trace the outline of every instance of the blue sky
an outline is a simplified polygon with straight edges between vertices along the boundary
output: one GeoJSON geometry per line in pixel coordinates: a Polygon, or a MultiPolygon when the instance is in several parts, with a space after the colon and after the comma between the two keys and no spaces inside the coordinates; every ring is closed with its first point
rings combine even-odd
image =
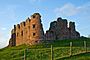
{"type": "Polygon", "coordinates": [[[59,17],[61,17],[67,19],[68,21],[72,21],[76,22],[76,27],[77,31],[78,31],[82,34],[80,35],[86,36],[90,35],[90,31],[89,33],[90,29],[90,0],[0,0],[0,48],[4,47],[8,45],[8,42],[10,37],[11,29],[12,29],[14,24],[20,23],[21,21],[25,21],[25,19],[26,19],[32,15],[33,13],[38,12],[40,13],[42,17],[42,21],[44,29],[44,31],[48,30],[49,28],[50,22],[54,21],[55,20],[59,17]]]}

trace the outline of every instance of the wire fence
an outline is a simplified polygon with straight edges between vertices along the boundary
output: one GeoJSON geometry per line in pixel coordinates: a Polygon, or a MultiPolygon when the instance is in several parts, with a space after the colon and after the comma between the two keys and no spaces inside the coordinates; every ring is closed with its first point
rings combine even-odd
{"type": "Polygon", "coordinates": [[[90,47],[88,45],[89,43],[85,41],[82,42],[84,43],[79,42],[77,42],[81,44],[81,46],[76,46],[76,47],[72,45],[76,44],[77,43],[69,42],[69,46],[67,47],[55,47],[52,45],[51,44],[51,48],[47,48],[33,49],[27,49],[29,48],[22,50],[20,50],[16,52],[17,51],[14,52],[13,50],[12,56],[12,60],[56,60],[61,58],[68,57],[82,53],[90,52],[90,47]],[[16,58],[15,59],[15,57],[16,57],[16,58]]]}

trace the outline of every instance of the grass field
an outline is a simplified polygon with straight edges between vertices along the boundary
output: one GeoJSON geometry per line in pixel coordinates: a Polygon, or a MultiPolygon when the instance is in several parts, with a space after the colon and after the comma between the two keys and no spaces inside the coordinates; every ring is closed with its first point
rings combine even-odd
{"type": "Polygon", "coordinates": [[[90,60],[90,53],[84,53],[76,55],[73,56],[60,59],[56,59],[59,60],[90,60]]]}
{"type": "Polygon", "coordinates": [[[60,59],[65,60],[70,60],[74,59],[79,60],[84,60],[85,58],[90,60],[89,55],[90,57],[90,53],[83,54],[74,56],[73,55],[80,53],[84,51],[85,51],[84,44],[83,42],[86,41],[87,43],[87,48],[88,46],[87,50],[90,51],[90,47],[89,49],[90,45],[90,39],[82,38],[78,39],[68,40],[57,40],[51,43],[46,42],[36,45],[31,46],[23,45],[18,46],[14,47],[8,47],[1,49],[0,50],[0,60],[23,60],[23,59],[25,55],[26,60],[50,60],[51,58],[51,44],[53,47],[53,54],[54,60],[62,60],[60,59]],[[72,50],[72,55],[73,56],[69,57],[70,53],[70,49],[69,45],[70,47],[70,42],[74,43],[71,45],[73,45],[72,50]],[[63,57],[65,58],[62,58],[63,57]]]}

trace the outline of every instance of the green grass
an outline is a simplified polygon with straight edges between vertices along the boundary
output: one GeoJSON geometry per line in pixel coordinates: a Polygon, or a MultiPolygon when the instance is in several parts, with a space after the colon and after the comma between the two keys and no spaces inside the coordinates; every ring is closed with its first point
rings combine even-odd
{"type": "Polygon", "coordinates": [[[61,59],[56,59],[59,60],[90,60],[90,53],[83,53],[81,54],[75,55],[70,57],[66,57],[61,59]]]}
{"type": "MultiPolygon", "coordinates": [[[[90,51],[90,47],[89,49],[90,45],[90,39],[82,38],[78,39],[74,39],[68,40],[56,40],[53,42],[49,43],[45,41],[43,42],[45,43],[41,43],[37,45],[28,46],[23,44],[23,45],[12,47],[8,47],[1,49],[0,50],[0,60],[22,60],[24,57],[24,52],[26,56],[26,59],[29,60],[50,60],[51,58],[51,48],[50,48],[52,44],[53,46],[54,59],[59,59],[63,57],[66,57],[68,56],[68,58],[63,59],[65,58],[62,59],[67,60],[73,59],[73,55],[77,54],[81,52],[85,51],[85,49],[83,45],[84,45],[83,42],[84,41],[88,42],[87,43],[87,45],[88,49],[86,50],[90,51]],[[71,41],[73,43],[72,52],[72,57],[69,57],[70,55],[70,47],[69,46],[70,44],[71,41]]],[[[90,54],[88,55],[83,56],[83,58],[82,57],[81,55],[81,59],[83,59],[86,57],[87,58],[90,60],[89,55],[90,57],[90,54]]],[[[78,57],[78,56],[74,58],[78,58],[75,60],[80,60],[80,56],[78,57]]],[[[83,53],[82,55],[84,55],[83,53]]]]}

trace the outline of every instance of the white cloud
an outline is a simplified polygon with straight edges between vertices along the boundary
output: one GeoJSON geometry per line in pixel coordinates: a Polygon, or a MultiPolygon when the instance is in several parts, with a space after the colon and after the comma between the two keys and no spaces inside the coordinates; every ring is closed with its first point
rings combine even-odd
{"type": "Polygon", "coordinates": [[[4,27],[2,28],[0,29],[2,30],[4,30],[8,29],[4,27]]]}
{"type": "Polygon", "coordinates": [[[0,32],[0,48],[4,47],[5,45],[5,41],[3,37],[3,33],[0,32]]]}
{"type": "MultiPolygon", "coordinates": [[[[10,40],[7,38],[8,36],[5,36],[6,34],[4,34],[4,32],[0,31],[0,48],[6,47],[8,45],[8,41],[10,40]]],[[[7,34],[7,35],[9,35],[7,34]]]]}
{"type": "Polygon", "coordinates": [[[65,4],[64,6],[56,8],[55,11],[55,12],[57,15],[58,16],[71,16],[81,13],[88,14],[86,13],[90,12],[90,4],[88,3],[89,4],[85,4],[81,6],[76,7],[76,6],[70,3],[65,4]]]}
{"type": "Polygon", "coordinates": [[[77,12],[78,14],[78,9],[73,5],[69,3],[67,5],[66,3],[63,7],[59,8],[56,8],[55,11],[56,13],[61,14],[67,16],[71,16],[76,14],[77,12]]]}

